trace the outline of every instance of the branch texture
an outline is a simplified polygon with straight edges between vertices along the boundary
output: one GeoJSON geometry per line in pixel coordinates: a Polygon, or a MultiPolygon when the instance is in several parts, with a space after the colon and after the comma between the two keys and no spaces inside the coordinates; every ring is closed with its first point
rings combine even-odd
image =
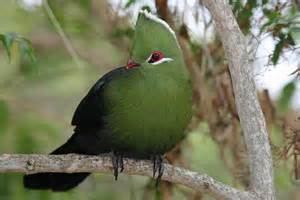
{"type": "MultiPolygon", "coordinates": [[[[68,173],[81,172],[91,172],[112,173],[113,169],[111,161],[111,157],[106,155],[102,156],[92,156],[71,154],[65,155],[43,155],[33,154],[29,155],[23,154],[2,154],[0,157],[0,173],[15,172],[28,174],[42,172],[64,172],[68,173]]],[[[192,189],[212,194],[213,196],[220,197],[224,197],[227,199],[235,199],[233,200],[241,199],[245,200],[250,199],[255,199],[253,194],[247,192],[243,192],[221,183],[205,174],[201,174],[167,164],[165,164],[164,175],[163,173],[162,180],[184,185],[192,189]]],[[[152,177],[152,162],[144,160],[140,161],[129,159],[124,159],[124,171],[123,173],[131,175],[139,175],[152,177]]]]}
{"type": "Polygon", "coordinates": [[[262,199],[275,199],[275,195],[273,181],[273,172],[271,151],[265,121],[257,96],[257,92],[253,77],[253,67],[249,60],[246,40],[240,29],[229,5],[227,0],[203,0],[204,5],[208,8],[214,20],[215,26],[220,37],[225,51],[226,57],[228,59],[230,72],[232,79],[233,86],[236,104],[245,141],[248,153],[250,172],[250,189],[258,195],[262,199]]]}

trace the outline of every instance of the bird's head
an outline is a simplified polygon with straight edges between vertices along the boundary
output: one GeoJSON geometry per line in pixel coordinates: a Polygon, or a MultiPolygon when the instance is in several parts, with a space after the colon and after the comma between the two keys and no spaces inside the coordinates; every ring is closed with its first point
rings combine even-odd
{"type": "Polygon", "coordinates": [[[141,10],[138,17],[135,28],[135,32],[133,44],[130,58],[127,63],[126,68],[128,69],[138,67],[148,67],[152,66],[159,67],[167,66],[167,63],[172,64],[172,66],[179,66],[184,67],[184,64],[181,50],[179,46],[174,32],[166,22],[158,18],[152,14],[145,10],[141,10]]]}

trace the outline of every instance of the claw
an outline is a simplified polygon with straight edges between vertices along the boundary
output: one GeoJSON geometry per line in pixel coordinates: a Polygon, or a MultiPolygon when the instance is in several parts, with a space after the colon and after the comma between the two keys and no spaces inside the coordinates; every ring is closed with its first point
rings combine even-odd
{"type": "Polygon", "coordinates": [[[160,180],[163,174],[164,170],[164,165],[163,160],[160,156],[159,162],[158,175],[157,179],[159,179],[160,180]]]}
{"type": "Polygon", "coordinates": [[[124,172],[122,171],[124,170],[123,155],[121,154],[113,153],[111,157],[112,161],[112,165],[113,167],[115,180],[119,179],[118,178],[119,172],[124,172]],[[120,171],[119,170],[120,168],[120,171]]]}
{"type": "Polygon", "coordinates": [[[118,164],[118,160],[117,156],[113,153],[111,158],[112,160],[112,165],[113,167],[115,180],[117,180],[118,176],[118,168],[119,168],[118,164]]]}
{"type": "Polygon", "coordinates": [[[119,161],[118,161],[120,165],[120,172],[123,172],[124,168],[124,166],[123,155],[121,155],[123,154],[119,155],[119,161]]]}
{"type": "Polygon", "coordinates": [[[154,156],[152,157],[153,167],[153,178],[155,178],[156,170],[157,172],[156,163],[156,156],[154,156]]]}
{"type": "Polygon", "coordinates": [[[164,170],[164,165],[162,157],[160,155],[156,155],[152,157],[153,167],[153,177],[154,179],[157,172],[156,185],[157,187],[159,183],[163,174],[164,170]]]}

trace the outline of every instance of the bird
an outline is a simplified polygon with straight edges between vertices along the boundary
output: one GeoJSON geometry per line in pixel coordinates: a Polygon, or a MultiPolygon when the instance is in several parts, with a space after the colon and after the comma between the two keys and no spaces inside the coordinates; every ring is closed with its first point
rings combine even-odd
{"type": "MultiPolygon", "coordinates": [[[[147,10],[140,10],[137,19],[131,52],[127,63],[123,66],[115,69],[107,73],[96,82],[81,101],[75,111],[71,123],[74,127],[73,133],[66,143],[50,153],[54,155],[74,153],[76,154],[97,155],[104,153],[111,153],[115,179],[118,177],[118,173],[123,171],[124,167],[123,162],[123,157],[138,159],[149,159],[153,161],[153,177],[157,173],[159,179],[163,172],[163,156],[186,137],[186,129],[192,117],[192,88],[189,74],[185,65],[182,52],[175,34],[167,23],[147,10]]],[[[25,188],[32,189],[40,189],[56,191],[67,191],[79,185],[91,173],[36,173],[24,175],[23,182],[25,188]]]]}

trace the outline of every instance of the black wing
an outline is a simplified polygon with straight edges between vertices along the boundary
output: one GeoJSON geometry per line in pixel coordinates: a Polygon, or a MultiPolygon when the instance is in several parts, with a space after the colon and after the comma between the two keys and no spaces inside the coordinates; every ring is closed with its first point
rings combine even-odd
{"type": "Polygon", "coordinates": [[[89,90],[88,94],[83,98],[76,109],[76,110],[73,116],[71,124],[77,126],[84,128],[82,127],[90,127],[101,126],[103,117],[103,106],[102,101],[103,95],[103,90],[107,84],[108,83],[115,78],[119,76],[119,75],[127,72],[127,69],[124,67],[119,67],[107,73],[95,83],[93,87],[89,90]]]}

